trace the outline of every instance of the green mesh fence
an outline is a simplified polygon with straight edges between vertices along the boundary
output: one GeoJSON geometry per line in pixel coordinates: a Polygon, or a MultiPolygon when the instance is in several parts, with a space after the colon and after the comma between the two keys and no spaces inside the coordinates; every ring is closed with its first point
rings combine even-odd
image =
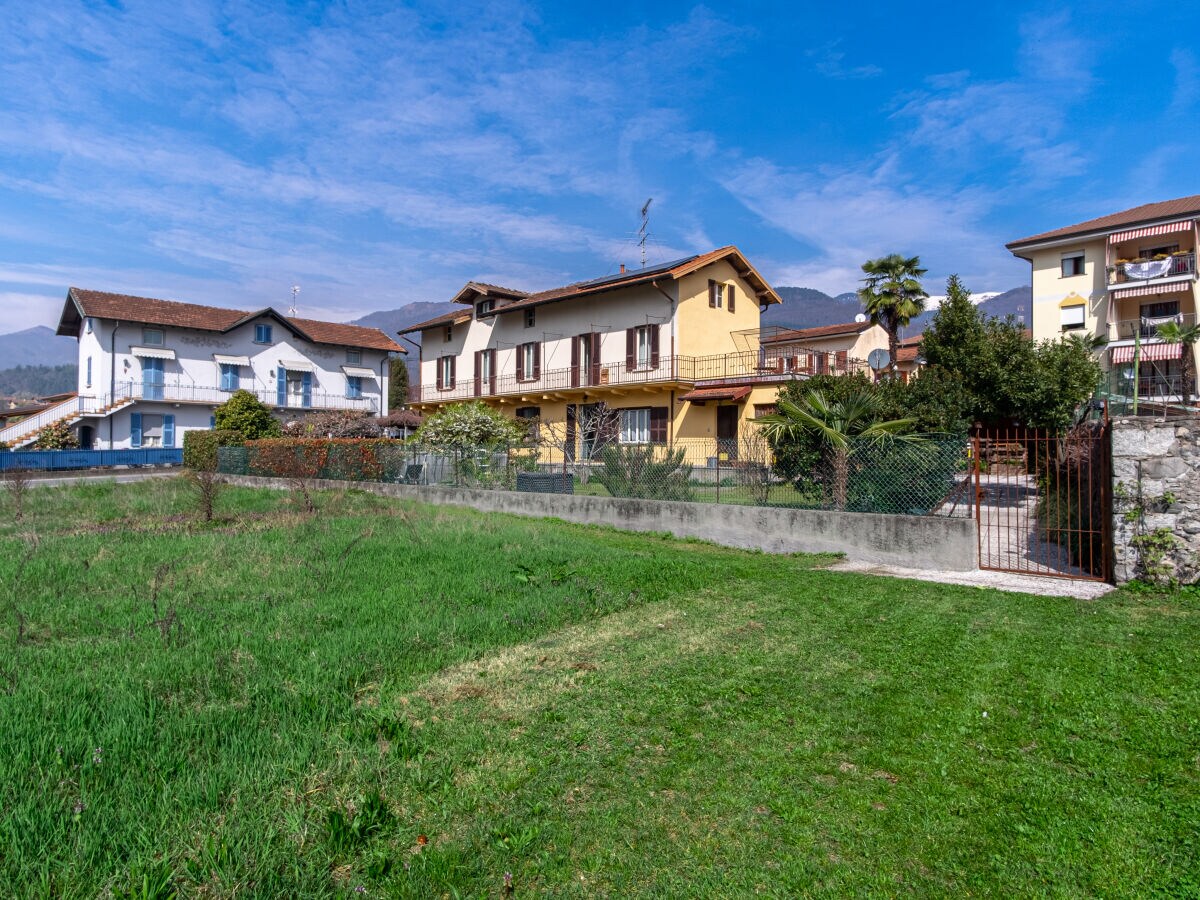
{"type": "Polygon", "coordinates": [[[626,445],[615,442],[575,447],[571,453],[543,445],[446,449],[399,442],[374,447],[371,465],[361,465],[361,453],[348,447],[331,447],[325,457],[302,457],[294,470],[289,456],[257,453],[255,446],[219,448],[217,465],[222,473],[292,478],[300,477],[577,495],[913,515],[970,515],[969,442],[965,436],[932,435],[912,441],[855,442],[843,453],[827,452],[815,467],[792,478],[783,478],[775,469],[770,445],[753,434],[738,441],[691,439],[656,445],[626,445]]]}

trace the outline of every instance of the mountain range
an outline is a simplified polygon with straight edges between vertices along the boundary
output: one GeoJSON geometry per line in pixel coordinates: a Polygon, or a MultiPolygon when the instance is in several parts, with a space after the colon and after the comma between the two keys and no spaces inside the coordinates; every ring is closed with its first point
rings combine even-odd
{"type": "MultiPolygon", "coordinates": [[[[54,373],[37,373],[26,389],[5,384],[11,394],[30,396],[72,389],[75,379],[73,368],[77,360],[77,343],[69,338],[56,336],[53,329],[43,326],[35,327],[0,336],[0,371],[14,370],[18,367],[55,368],[54,373]]],[[[784,303],[770,307],[762,316],[762,325],[801,329],[854,321],[863,310],[855,293],[849,292],[832,296],[811,288],[783,286],[776,288],[784,303]]],[[[390,336],[407,327],[437,317],[459,307],[449,302],[428,302],[420,301],[396,309],[373,312],[349,323],[378,328],[390,336]]],[[[1012,315],[1028,323],[1031,304],[1031,287],[1024,286],[997,294],[981,294],[974,297],[980,309],[990,316],[1003,317],[1012,315]]],[[[909,335],[919,334],[932,318],[933,308],[911,322],[905,332],[909,335]]],[[[409,353],[410,380],[415,376],[416,352],[409,353]]],[[[409,336],[419,344],[419,335],[409,336]]]]}

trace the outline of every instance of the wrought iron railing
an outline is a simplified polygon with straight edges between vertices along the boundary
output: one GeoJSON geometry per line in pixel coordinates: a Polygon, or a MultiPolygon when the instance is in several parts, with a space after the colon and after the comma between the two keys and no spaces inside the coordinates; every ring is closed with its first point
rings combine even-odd
{"type": "Polygon", "coordinates": [[[1143,340],[1161,341],[1158,329],[1160,325],[1175,323],[1184,328],[1197,323],[1196,313],[1177,313],[1172,315],[1158,316],[1143,316],[1136,318],[1121,319],[1109,324],[1109,339],[1113,341],[1120,340],[1132,340],[1136,338],[1143,340]]]}
{"type": "Polygon", "coordinates": [[[1189,251],[1170,255],[1160,260],[1133,260],[1109,266],[1107,270],[1107,280],[1109,285],[1137,283],[1149,281],[1160,278],[1183,276],[1195,276],[1196,272],[1195,255],[1194,251],[1189,251]]]}

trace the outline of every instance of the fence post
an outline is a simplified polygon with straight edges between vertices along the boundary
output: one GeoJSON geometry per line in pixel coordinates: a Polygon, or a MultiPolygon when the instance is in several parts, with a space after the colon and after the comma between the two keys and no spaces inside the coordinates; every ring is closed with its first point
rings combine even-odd
{"type": "Polygon", "coordinates": [[[721,487],[720,463],[721,461],[721,449],[720,440],[717,438],[715,448],[715,457],[716,497],[716,503],[720,505],[721,487]]]}

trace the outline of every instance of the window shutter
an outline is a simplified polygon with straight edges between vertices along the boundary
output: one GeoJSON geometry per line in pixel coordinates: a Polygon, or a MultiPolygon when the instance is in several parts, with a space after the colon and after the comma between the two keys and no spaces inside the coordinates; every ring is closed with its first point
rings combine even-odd
{"type": "Polygon", "coordinates": [[[496,362],[496,352],[494,348],[486,351],[489,361],[489,392],[493,394],[496,392],[497,375],[496,362]]]}
{"type": "Polygon", "coordinates": [[[449,359],[449,381],[448,388],[453,389],[456,383],[456,357],[452,356],[449,359]]]}
{"type": "Polygon", "coordinates": [[[541,347],[540,343],[533,343],[533,368],[532,379],[537,380],[540,376],[540,353],[541,347]]]}
{"type": "Polygon", "coordinates": [[[717,286],[716,282],[710,279],[708,285],[709,306],[712,308],[717,308],[717,286]]]}
{"type": "Polygon", "coordinates": [[[626,370],[633,370],[636,365],[636,329],[631,328],[626,330],[626,370]]]}
{"type": "Polygon", "coordinates": [[[600,348],[601,336],[599,332],[588,335],[591,341],[591,372],[589,378],[590,383],[594,385],[599,383],[601,363],[600,354],[600,348]]]}
{"type": "Polygon", "coordinates": [[[525,345],[518,345],[516,349],[516,376],[518,381],[525,380],[525,368],[524,364],[525,360],[525,345]]]}
{"type": "Polygon", "coordinates": [[[312,372],[304,372],[302,375],[302,406],[308,408],[312,406],[312,372]]]}
{"type": "Polygon", "coordinates": [[[162,446],[165,448],[173,448],[175,445],[175,416],[172,414],[166,414],[163,418],[163,431],[162,446]]]}
{"type": "Polygon", "coordinates": [[[216,429],[216,419],[215,414],[210,416],[210,429],[216,429]]]}
{"type": "Polygon", "coordinates": [[[725,286],[725,289],[728,311],[732,313],[735,311],[735,288],[733,284],[725,286]]]}
{"type": "Polygon", "coordinates": [[[131,413],[130,419],[131,435],[131,447],[139,449],[142,445],[142,413],[131,413]]]}
{"type": "Polygon", "coordinates": [[[660,326],[656,324],[649,326],[650,332],[650,366],[654,368],[658,367],[660,360],[660,326]]]}
{"type": "Polygon", "coordinates": [[[436,388],[440,390],[444,389],[444,357],[441,357],[436,360],[435,366],[436,372],[436,388]]]}
{"type": "Polygon", "coordinates": [[[281,366],[276,370],[277,376],[277,405],[282,407],[286,405],[286,370],[281,366]]]}
{"type": "Polygon", "coordinates": [[[482,362],[484,351],[474,351],[474,395],[478,397],[482,395],[482,362]]]}
{"type": "Polygon", "coordinates": [[[841,373],[846,373],[848,366],[848,351],[844,350],[836,352],[836,361],[837,371],[841,373]]]}
{"type": "Polygon", "coordinates": [[[652,407],[650,410],[650,443],[665,444],[667,440],[668,407],[652,407]]]}
{"type": "Polygon", "coordinates": [[[587,339],[587,335],[583,335],[575,337],[571,342],[570,373],[570,383],[571,387],[578,387],[580,383],[580,370],[579,372],[581,350],[580,348],[581,342],[587,339]]]}

